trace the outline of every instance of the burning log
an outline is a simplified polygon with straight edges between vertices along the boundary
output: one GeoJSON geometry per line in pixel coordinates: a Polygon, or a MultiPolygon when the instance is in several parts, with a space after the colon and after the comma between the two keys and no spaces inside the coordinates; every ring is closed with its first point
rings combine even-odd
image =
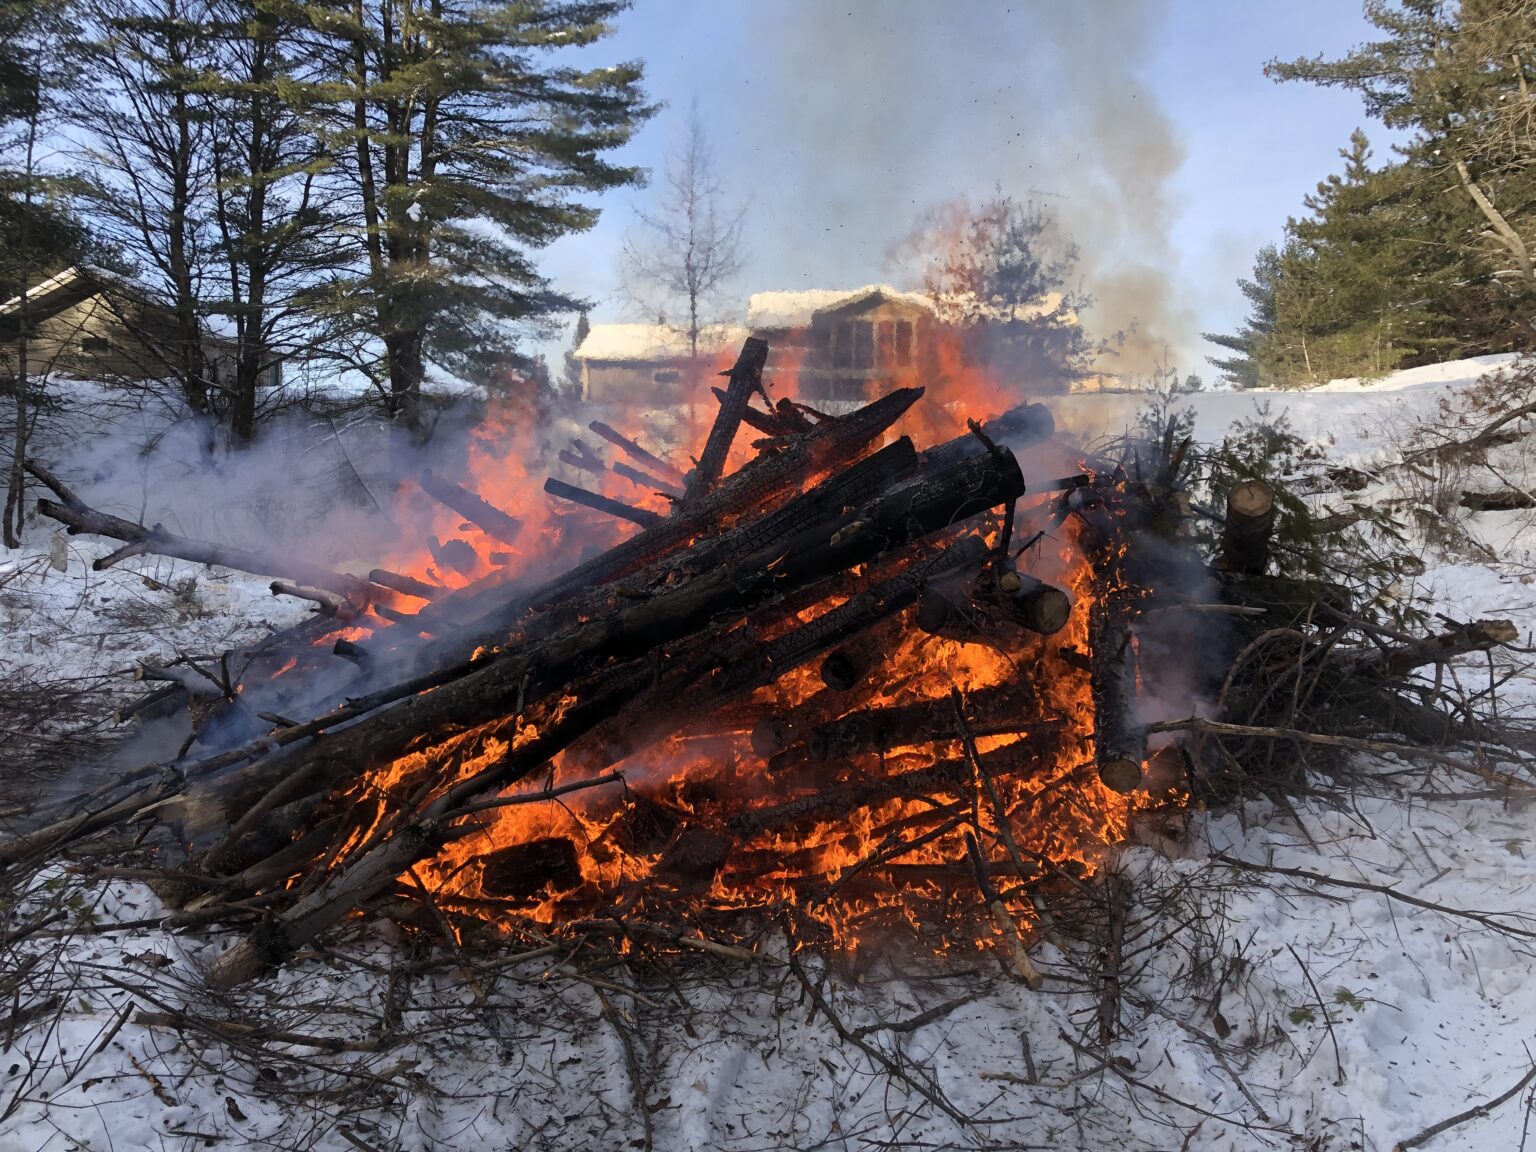
{"type": "Polygon", "coordinates": [[[730,374],[729,384],[695,469],[685,491],[685,500],[695,503],[718,484],[728,455],[753,393],[762,391],[761,376],[769,350],[766,341],[748,337],[730,374]]]}
{"type": "Polygon", "coordinates": [[[605,465],[602,459],[584,442],[578,439],[570,439],[570,449],[561,449],[558,454],[559,460],[570,466],[601,478],[605,471],[605,465]]]}
{"type": "MultiPolygon", "coordinates": [[[[750,809],[731,819],[730,829],[745,839],[833,814],[843,815],[900,797],[930,797],[936,794],[954,795],[966,785],[971,773],[970,763],[965,757],[939,761],[930,766],[838,786],[772,806],[750,809]]],[[[1019,741],[980,757],[982,770],[991,777],[1010,775],[1032,768],[1039,763],[1038,750],[1027,741],[1019,741]]]]}
{"type": "Polygon", "coordinates": [[[446,591],[442,586],[427,583],[406,575],[379,568],[371,569],[368,576],[370,582],[407,596],[429,601],[433,600],[446,591]]]}
{"type": "Polygon", "coordinates": [[[968,594],[953,589],[935,588],[924,594],[914,615],[914,624],[922,631],[963,642],[984,643],[1011,651],[1020,646],[1019,628],[1037,635],[1051,635],[1065,626],[1072,608],[1066,592],[1028,575],[1009,573],[997,581],[972,581],[968,594]]]}
{"type": "MultiPolygon", "coordinates": [[[[804,739],[806,756],[817,764],[850,759],[862,755],[887,752],[895,748],[961,738],[962,732],[954,718],[952,706],[944,699],[914,704],[863,709],[810,728],[804,739]]],[[[1034,714],[1022,705],[1030,694],[1011,685],[976,695],[971,704],[979,714],[999,718],[993,723],[972,726],[974,735],[983,736],[1058,729],[1062,722],[1004,718],[1015,710],[1021,717],[1034,714]]],[[[773,722],[787,732],[789,727],[781,718],[773,722]]],[[[773,752],[781,752],[790,745],[787,740],[773,752]]]]}
{"type": "Polygon", "coordinates": [[[548,837],[490,850],[481,857],[481,886],[487,893],[516,900],[531,898],[548,889],[570,889],[580,884],[582,877],[575,846],[570,839],[563,837],[548,837]]]}
{"type": "MultiPolygon", "coordinates": [[[[538,612],[617,581],[690,546],[716,528],[725,516],[742,517],[751,525],[747,514],[835,461],[848,459],[892,425],[922,394],[922,389],[899,389],[846,417],[824,423],[771,456],[757,458],[726,479],[721,486],[698,504],[679,508],[661,522],[535,589],[511,595],[495,587],[443,602],[443,611],[451,610],[459,623],[470,619],[461,648],[452,654],[455,660],[482,644],[501,644],[508,633],[515,631],[530,611],[538,612]]],[[[746,548],[756,547],[755,538],[745,533],[738,538],[746,548]]],[[[435,606],[421,614],[424,625],[435,618],[435,606]]]]}
{"type": "Polygon", "coordinates": [[[1256,575],[1262,573],[1267,566],[1270,540],[1275,523],[1276,505],[1273,489],[1262,480],[1248,480],[1234,485],[1228,495],[1222,545],[1223,566],[1228,571],[1256,575]]]}
{"type": "Polygon", "coordinates": [[[544,489],[546,493],[639,525],[643,527],[654,527],[666,519],[660,514],[649,510],[637,508],[552,478],[545,480],[544,489]]]}
{"type": "Polygon", "coordinates": [[[452,538],[444,542],[434,535],[427,538],[428,547],[435,561],[441,566],[457,572],[465,576],[472,576],[479,564],[479,556],[472,545],[460,538],[452,538]]]}
{"type": "Polygon", "coordinates": [[[514,544],[521,530],[522,522],[486,501],[476,493],[460,485],[438,477],[429,469],[423,472],[419,482],[423,491],[474,525],[491,538],[506,544],[514,544]]]}
{"type": "Polygon", "coordinates": [[[681,497],[682,491],[668,483],[620,461],[612,465],[615,474],[641,488],[657,492],[674,499],[681,497]]]}
{"type": "MultiPolygon", "coordinates": [[[[1029,446],[1051,438],[1055,431],[1054,417],[1046,406],[1035,402],[1011,409],[996,419],[981,425],[980,431],[988,442],[1018,448],[1029,446]]],[[[940,466],[967,455],[973,448],[976,439],[973,434],[959,437],[928,449],[923,456],[929,463],[940,466]]]]}
{"type": "Polygon", "coordinates": [[[588,426],[591,430],[629,455],[638,463],[652,472],[665,478],[671,485],[681,488],[686,486],[687,477],[673,465],[645,449],[635,441],[600,421],[591,421],[588,426]]]}
{"type": "Polygon", "coordinates": [[[1099,777],[1106,787],[1123,794],[1134,790],[1140,785],[1146,752],[1146,733],[1135,721],[1135,681],[1132,666],[1131,628],[1131,605],[1124,593],[1111,593],[1094,606],[1090,619],[1092,669],[1090,673],[1095,720],[1095,743],[1099,777]]]}
{"type": "Polygon", "coordinates": [[[827,687],[840,692],[848,692],[862,681],[867,670],[867,661],[862,654],[846,649],[839,649],[826,656],[819,667],[819,677],[827,687]]]}

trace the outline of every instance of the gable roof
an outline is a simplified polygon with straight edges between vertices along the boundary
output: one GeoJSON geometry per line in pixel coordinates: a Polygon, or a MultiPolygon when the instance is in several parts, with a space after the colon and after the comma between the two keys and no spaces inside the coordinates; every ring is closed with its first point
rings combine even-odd
{"type": "Polygon", "coordinates": [[[813,289],[798,291],[772,291],[752,294],[748,300],[747,327],[753,331],[765,331],[799,328],[809,325],[814,313],[876,302],[877,298],[904,303],[930,312],[934,310],[932,301],[922,293],[900,291],[887,285],[873,284],[854,289],[813,289]]]}
{"type": "Polygon", "coordinates": [[[95,266],[82,264],[69,267],[27,289],[24,294],[20,294],[0,304],[0,325],[20,319],[23,297],[28,301],[31,322],[36,323],[64,311],[85,299],[108,291],[140,303],[153,305],[144,289],[125,278],[95,266]]]}
{"type": "MultiPolygon", "coordinates": [[[[577,360],[619,363],[649,363],[689,359],[690,347],[687,333],[668,324],[594,324],[581,344],[572,354],[577,360]]],[[[699,354],[712,356],[740,345],[749,333],[735,325],[716,325],[700,330],[699,354]]]]}

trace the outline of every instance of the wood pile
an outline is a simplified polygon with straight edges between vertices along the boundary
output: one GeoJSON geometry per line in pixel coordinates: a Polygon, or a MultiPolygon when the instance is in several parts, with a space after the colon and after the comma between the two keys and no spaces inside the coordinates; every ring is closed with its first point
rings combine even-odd
{"type": "MultiPolygon", "coordinates": [[[[1163,444],[1152,470],[1086,459],[1081,470],[1028,492],[1018,454],[1065,459],[1048,409],[1031,403],[928,447],[891,434],[923,390],[900,388],[839,419],[784,401],[758,406],[767,345],[747,340],[694,466],[686,471],[601,422],[591,429],[628,459],[611,465],[578,441],[560,459],[597,479],[610,472],[670,500],[665,515],[554,479],[546,493],[636,525],[631,536],[547,581],[524,581],[459,537],[422,542],[440,569],[493,573],[456,589],[381,568],[359,578],[285,557],[209,544],[93,511],[44,466],[28,467],[55,495],[39,507],[65,526],[122,542],[97,568],[150,551],[272,575],[274,592],[314,602],[315,618],[216,664],[144,669],[160,686],[131,711],[142,721],[185,726],[180,755],[117,774],[97,791],[40,809],[31,828],[0,844],[0,867],[48,858],[90,837],[130,831],[189,922],[223,922],[244,932],[208,974],[218,988],[252,979],[359,909],[434,929],[521,917],[711,923],[783,902],[820,910],[849,934],[864,922],[976,914],[996,927],[1021,978],[1032,980],[1020,941],[1037,885],[1086,874],[1135,809],[1213,794],[1254,771],[1247,745],[1276,748],[1275,722],[1300,677],[1333,714],[1422,733],[1442,714],[1403,687],[1412,670],[1512,639],[1507,623],[1462,624],[1430,637],[1359,637],[1344,593],[1327,585],[1268,574],[1276,500],[1260,481],[1231,489],[1215,559],[1199,554],[1179,476],[1186,445],[1163,444]],[[755,457],[731,473],[726,465],[743,425],[758,434],[755,457]],[[1216,720],[1189,723],[1202,702],[1215,702],[1216,720]]],[[[420,487],[493,542],[518,543],[524,524],[465,485],[428,473],[420,487]]]]}

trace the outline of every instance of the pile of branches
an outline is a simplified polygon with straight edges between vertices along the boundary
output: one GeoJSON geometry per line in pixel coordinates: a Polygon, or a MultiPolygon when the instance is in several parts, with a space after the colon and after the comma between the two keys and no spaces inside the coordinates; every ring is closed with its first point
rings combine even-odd
{"type": "MultiPolygon", "coordinates": [[[[262,572],[318,604],[316,620],[209,666],[153,669],[164,682],[138,714],[172,713],[188,726],[180,755],[117,775],[101,788],[39,812],[34,827],[0,843],[0,867],[54,857],[88,838],[126,833],[150,850],[178,922],[238,925],[244,936],[212,965],[210,983],[230,988],[282,962],[358,908],[447,929],[416,871],[499,809],[624,786],[617,764],[679,731],[749,727],[762,778],[789,784],[749,803],[727,789],[698,799],[692,821],[641,796],[628,798],[627,832],[671,891],[697,892],[787,827],[849,817],[895,798],[923,800],[922,819],[882,830],[877,850],[820,887],[878,871],[887,883],[910,853],[944,835],[962,842],[964,855],[922,879],[964,883],[997,925],[1019,978],[1037,984],[1017,914],[1062,868],[1019,848],[1015,814],[999,796],[1002,783],[1070,756],[1064,725],[1033,699],[1045,676],[1081,676],[1093,702],[1087,763],[1059,774],[1060,787],[1220,798],[1293,782],[1300,748],[1385,748],[1380,732],[1462,739],[1476,721],[1412,691],[1412,674],[1515,638],[1507,622],[1456,623],[1430,635],[1391,635],[1355,617],[1339,587],[1269,573],[1276,493],[1258,481],[1230,490],[1216,556],[1202,556],[1187,528],[1195,511],[1180,479],[1189,445],[1167,438],[1147,459],[1095,460],[1028,495],[1015,451],[1046,447],[1055,425],[1042,405],[1027,405],[922,452],[905,436],[875,447],[922,393],[902,388],[836,420],[785,404],[756,408],[767,345],[749,339],[720,396],[720,410],[695,466],[685,473],[616,434],[611,438],[675,496],[664,518],[558,483],[549,491],[641,525],[626,541],[537,586],[495,576],[452,592],[377,569],[364,579],[200,542],[93,511],[43,466],[29,467],[57,496],[39,507],[70,528],[122,541],[98,566],[152,550],[262,572]],[[986,693],[946,692],[901,708],[871,704],[882,656],[910,630],[1012,652],[1028,675],[986,693]],[[1092,573],[1090,606],[1016,566],[1037,538],[1013,539],[1021,514],[1046,533],[1071,533],[1092,573]],[[754,692],[813,666],[823,689],[789,711],[754,705],[754,692]],[[956,749],[915,769],[888,767],[886,752],[909,744],[956,749]],[[762,433],[755,459],[727,476],[725,461],[743,423],[762,433]],[[367,641],[333,640],[339,623],[367,611],[385,622],[367,641]],[[526,789],[561,754],[591,774],[526,789]],[[1086,649],[1048,639],[1085,609],[1086,649]],[[980,736],[1015,737],[983,753],[980,736]]],[[[482,864],[528,898],[579,877],[570,841],[533,841],[500,850],[482,864]]],[[[427,476],[422,486],[492,538],[515,538],[519,521],[464,487],[427,476]]],[[[432,552],[450,560],[460,541],[432,541],[432,552]]]]}

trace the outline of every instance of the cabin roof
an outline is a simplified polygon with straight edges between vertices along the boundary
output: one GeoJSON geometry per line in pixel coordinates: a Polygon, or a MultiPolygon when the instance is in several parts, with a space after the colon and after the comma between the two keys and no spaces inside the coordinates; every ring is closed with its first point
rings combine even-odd
{"type": "Polygon", "coordinates": [[[747,327],[755,332],[800,328],[809,325],[815,313],[869,305],[884,300],[903,303],[929,312],[933,311],[933,303],[922,293],[904,292],[887,285],[873,284],[854,289],[813,289],[797,291],[771,291],[752,294],[748,301],[747,327]]]}
{"type": "MultiPolygon", "coordinates": [[[[583,341],[573,354],[576,359],[592,362],[627,363],[650,363],[687,360],[691,349],[687,333],[669,325],[620,323],[593,325],[583,341]]],[[[701,329],[699,343],[700,355],[713,356],[739,346],[749,333],[735,325],[717,325],[701,329]]]]}

